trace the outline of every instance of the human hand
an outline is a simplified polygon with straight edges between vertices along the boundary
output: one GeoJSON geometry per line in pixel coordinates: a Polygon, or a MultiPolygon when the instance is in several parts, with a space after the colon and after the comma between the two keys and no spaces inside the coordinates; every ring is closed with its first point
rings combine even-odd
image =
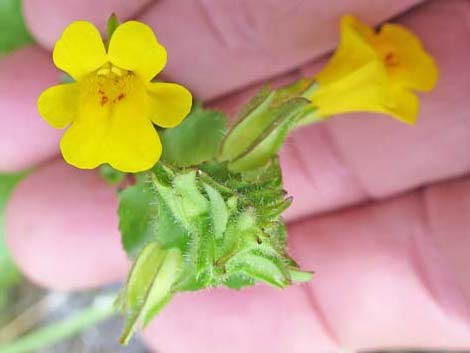
{"type": "MultiPolygon", "coordinates": [[[[450,179],[463,176],[470,171],[468,146],[470,117],[467,108],[470,91],[470,72],[467,67],[470,6],[464,1],[433,1],[421,6],[400,20],[422,38],[427,49],[435,56],[441,72],[437,90],[423,97],[420,119],[412,128],[383,117],[370,115],[341,117],[296,131],[281,155],[286,187],[295,200],[288,214],[290,251],[303,267],[317,272],[311,283],[281,291],[261,286],[237,292],[222,289],[178,295],[143,334],[149,345],[163,352],[253,352],[336,352],[340,347],[354,349],[398,347],[443,348],[470,348],[469,312],[470,278],[468,254],[470,221],[464,215],[470,211],[470,178],[450,179]],[[341,211],[337,209],[366,202],[370,203],[341,211]]],[[[55,157],[60,133],[51,129],[37,117],[35,105],[39,92],[59,79],[47,51],[29,46],[0,61],[0,135],[0,170],[9,171],[40,165],[16,190],[7,209],[7,240],[14,256],[23,271],[38,284],[65,290],[89,288],[123,278],[129,265],[119,244],[115,193],[93,172],[76,170],[55,157]]],[[[184,2],[180,0],[147,5],[137,17],[153,26],[170,55],[167,77],[182,83],[207,100],[290,69],[292,73],[274,80],[281,83],[301,74],[314,74],[323,62],[299,65],[335,47],[339,14],[351,12],[374,24],[411,6],[416,1],[378,2],[336,2],[334,8],[318,0],[290,5],[244,1],[235,8],[219,1],[184,2]]],[[[43,10],[44,2],[31,0],[24,3],[28,22],[36,37],[49,48],[68,22],[79,17],[101,23],[116,9],[121,18],[139,10],[145,1],[86,6],[82,0],[77,8],[58,0],[49,2],[54,15],[43,10]]],[[[257,89],[253,87],[211,104],[231,113],[257,89]]]]}

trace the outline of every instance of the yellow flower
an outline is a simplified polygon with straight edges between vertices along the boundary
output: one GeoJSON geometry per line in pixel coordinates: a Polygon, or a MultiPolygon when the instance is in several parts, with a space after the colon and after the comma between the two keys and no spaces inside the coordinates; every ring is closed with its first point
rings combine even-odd
{"type": "Polygon", "coordinates": [[[316,114],[320,118],[342,113],[361,111],[377,112],[387,114],[407,123],[415,123],[418,114],[419,102],[417,97],[412,90],[423,91],[429,91],[435,86],[438,74],[434,59],[424,50],[420,41],[414,34],[401,26],[394,24],[384,24],[378,33],[349,14],[341,18],[341,41],[334,55],[324,68],[316,77],[318,88],[307,96],[317,109],[316,114]]]}
{"type": "Polygon", "coordinates": [[[159,159],[162,151],[162,146],[156,130],[153,124],[166,128],[174,127],[180,123],[190,111],[192,100],[190,92],[182,86],[171,83],[150,82],[163,68],[166,64],[167,57],[165,48],[159,44],[151,28],[142,23],[134,21],[125,22],[116,29],[106,50],[98,30],[89,22],[80,21],[69,24],[56,44],[53,53],[53,60],[56,66],[70,75],[75,82],[53,86],[43,92],[38,100],[38,109],[41,116],[53,127],[62,128],[70,125],[62,138],[60,146],[64,159],[70,164],[82,169],[92,169],[106,162],[120,171],[137,172],[151,168],[159,159]]]}

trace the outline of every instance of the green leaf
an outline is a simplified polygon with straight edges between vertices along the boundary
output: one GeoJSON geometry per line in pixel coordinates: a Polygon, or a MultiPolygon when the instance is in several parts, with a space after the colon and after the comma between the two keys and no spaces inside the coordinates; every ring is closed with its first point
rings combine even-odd
{"type": "Polygon", "coordinates": [[[174,249],[163,250],[157,242],[152,242],[145,247],[139,255],[129,275],[125,290],[120,298],[121,311],[128,316],[126,324],[122,335],[120,339],[120,343],[127,344],[140,321],[144,326],[167,304],[173,294],[173,286],[177,279],[180,273],[183,260],[181,253],[178,249],[174,249]]]}
{"type": "Polygon", "coordinates": [[[31,43],[33,40],[27,29],[22,15],[21,6],[21,0],[0,0],[0,54],[9,52],[21,46],[31,43]]]}
{"type": "Polygon", "coordinates": [[[163,148],[162,160],[167,163],[179,167],[184,167],[196,165],[214,158],[217,152],[219,144],[223,138],[226,130],[226,119],[224,115],[218,112],[201,108],[200,105],[195,105],[192,111],[181,124],[174,128],[163,130],[160,135],[162,140],[163,148]]]}
{"type": "Polygon", "coordinates": [[[141,181],[135,185],[129,187],[119,193],[119,207],[118,212],[120,221],[119,226],[121,233],[122,244],[128,256],[132,258],[150,241],[155,240],[156,226],[155,221],[157,213],[157,206],[155,202],[155,192],[150,182],[141,181]]]}

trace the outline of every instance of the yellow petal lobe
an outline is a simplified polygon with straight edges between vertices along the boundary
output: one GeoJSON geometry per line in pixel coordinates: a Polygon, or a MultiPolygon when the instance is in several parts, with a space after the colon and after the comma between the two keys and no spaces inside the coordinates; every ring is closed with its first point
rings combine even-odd
{"type": "Polygon", "coordinates": [[[142,89],[134,90],[119,103],[116,107],[109,121],[108,131],[104,153],[106,161],[113,167],[118,170],[126,172],[138,172],[150,169],[156,164],[160,157],[162,152],[162,146],[158,134],[149,117],[148,110],[148,101],[147,103],[143,85],[142,89]]]}
{"type": "Polygon", "coordinates": [[[134,21],[122,23],[115,31],[110,41],[108,53],[111,62],[115,65],[123,69],[137,73],[144,82],[148,82],[158,74],[166,65],[167,57],[166,49],[159,44],[155,35],[150,27],[140,22],[134,21]]]}
{"type": "Polygon", "coordinates": [[[190,112],[192,104],[192,95],[186,88],[180,85],[172,83],[151,83],[147,85],[148,93],[150,100],[150,116],[153,122],[160,127],[169,128],[177,126],[190,112]]]}
{"type": "Polygon", "coordinates": [[[67,163],[81,169],[93,169],[106,162],[103,152],[105,139],[107,134],[109,114],[109,110],[105,109],[100,109],[96,103],[91,101],[82,101],[76,118],[63,136],[60,143],[60,147],[63,157],[67,163]]]}
{"type": "Polygon", "coordinates": [[[371,61],[378,60],[376,53],[369,41],[370,36],[373,34],[369,28],[359,22],[352,16],[347,15],[342,17],[340,27],[341,35],[341,40],[339,45],[333,56],[322,70],[316,76],[317,82],[322,85],[328,84],[336,81],[344,77],[370,63],[371,61]]]}
{"type": "Polygon", "coordinates": [[[413,124],[416,122],[419,111],[419,101],[417,96],[412,92],[406,89],[400,87],[396,87],[391,93],[393,98],[392,100],[393,104],[386,106],[382,113],[391,115],[398,120],[405,123],[409,124],[413,124]]]}
{"type": "Polygon", "coordinates": [[[81,78],[97,69],[107,61],[107,57],[104,45],[99,32],[93,24],[85,21],[77,21],[70,24],[64,31],[62,35],[55,45],[53,52],[53,61],[56,66],[67,73],[76,80],[80,80],[81,78]]]}
{"type": "Polygon", "coordinates": [[[51,87],[42,92],[38,99],[38,109],[40,116],[52,126],[56,128],[64,128],[73,120],[76,114],[79,95],[79,92],[76,83],[70,83],[68,84],[62,84],[51,87]]]}
{"type": "Polygon", "coordinates": [[[420,41],[412,32],[401,26],[394,24],[385,24],[381,29],[377,37],[375,46],[380,55],[385,58],[388,55],[392,54],[396,57],[393,65],[387,65],[388,72],[394,83],[401,85],[401,86],[420,91],[430,91],[435,87],[438,77],[438,72],[436,64],[433,58],[424,49],[420,41]]]}

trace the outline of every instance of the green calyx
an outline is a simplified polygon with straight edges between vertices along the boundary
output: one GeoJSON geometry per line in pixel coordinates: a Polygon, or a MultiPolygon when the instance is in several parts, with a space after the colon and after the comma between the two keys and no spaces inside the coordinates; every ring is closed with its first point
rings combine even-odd
{"type": "Polygon", "coordinates": [[[237,123],[223,141],[218,159],[220,161],[227,161],[230,170],[243,172],[258,169],[267,163],[271,158],[275,157],[282,146],[289,132],[303,121],[307,119],[312,120],[314,109],[307,98],[310,91],[316,87],[314,81],[302,79],[290,85],[277,90],[271,90],[266,87],[257,94],[239,113],[237,123]]]}
{"type": "MultiPolygon", "coordinates": [[[[200,168],[174,172],[160,165],[161,171],[152,176],[160,208],[179,228],[184,241],[180,241],[180,248],[183,252],[187,261],[184,278],[175,286],[179,290],[191,290],[222,285],[238,289],[245,286],[254,284],[257,279],[277,287],[286,287],[291,281],[289,270],[298,268],[285,252],[285,227],[280,215],[290,204],[290,199],[286,198],[281,183],[279,166],[273,161],[271,166],[264,171],[257,180],[245,179],[243,174],[229,173],[226,168],[215,165],[205,165],[200,168]],[[173,180],[171,184],[165,184],[165,179],[173,180]],[[162,181],[161,174],[166,173],[162,181]]],[[[164,246],[175,246],[174,239],[171,235],[160,234],[156,236],[164,246]]]]}
{"type": "Polygon", "coordinates": [[[226,119],[221,113],[202,109],[198,104],[180,126],[160,132],[164,148],[162,159],[155,167],[138,178],[136,184],[121,191],[119,212],[123,246],[135,262],[118,302],[123,314],[127,316],[127,323],[121,341],[126,344],[139,321],[144,325],[165,306],[175,293],[220,286],[238,289],[261,282],[281,289],[295,282],[305,282],[311,279],[313,273],[302,271],[286,251],[286,228],[281,215],[290,205],[292,200],[283,188],[281,170],[278,162],[277,153],[288,133],[309,111],[308,100],[300,96],[296,87],[277,91],[264,90],[243,109],[238,123],[227,133],[226,119]]]}
{"type": "Polygon", "coordinates": [[[178,248],[173,248],[166,250],[162,249],[158,242],[153,241],[144,247],[136,260],[130,273],[126,288],[120,295],[117,302],[120,302],[122,314],[129,316],[120,340],[121,344],[127,344],[138,323],[142,322],[144,326],[148,324],[155,314],[159,312],[164,305],[170,300],[173,294],[172,287],[177,280],[181,270],[183,262],[182,255],[178,248]]]}
{"type": "Polygon", "coordinates": [[[165,305],[174,294],[181,291],[190,291],[211,287],[224,286],[236,289],[262,282],[282,289],[294,281],[301,282],[310,280],[312,273],[300,271],[297,265],[286,253],[286,231],[281,215],[291,202],[283,188],[277,159],[273,159],[255,179],[246,175],[229,171],[225,164],[209,162],[194,168],[171,168],[160,162],[148,175],[149,179],[131,187],[121,193],[121,217],[128,207],[139,208],[141,203],[131,203],[135,200],[145,201],[151,212],[135,212],[133,226],[128,228],[121,222],[123,241],[129,253],[136,256],[135,265],[129,276],[127,286],[121,299],[121,306],[128,317],[128,324],[121,342],[126,343],[139,318],[144,324],[165,305]],[[171,261],[175,267],[171,275],[161,275],[161,267],[165,263],[164,254],[174,253],[171,261]],[[152,290],[160,292],[159,296],[150,296],[152,290]],[[140,240],[135,236],[139,230],[140,240]],[[133,193],[135,198],[129,197],[129,193],[133,193]],[[154,285],[161,289],[152,289],[154,285]]]}

